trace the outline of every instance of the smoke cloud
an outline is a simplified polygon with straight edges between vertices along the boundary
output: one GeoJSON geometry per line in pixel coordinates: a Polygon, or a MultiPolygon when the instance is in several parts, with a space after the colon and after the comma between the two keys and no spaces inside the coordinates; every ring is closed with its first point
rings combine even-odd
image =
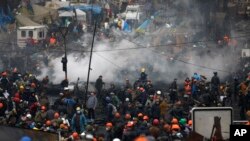
{"type": "MultiPolygon", "coordinates": [[[[105,82],[124,82],[126,78],[132,82],[139,78],[141,68],[146,68],[146,73],[148,74],[148,78],[154,82],[164,82],[169,83],[175,78],[179,79],[182,82],[187,77],[191,77],[194,72],[207,76],[209,81],[214,71],[218,72],[219,77],[226,78],[231,72],[235,71],[236,67],[234,52],[227,48],[217,50],[214,44],[209,43],[206,47],[198,47],[194,48],[193,44],[181,45],[186,50],[181,52],[176,50],[180,49],[179,47],[167,46],[156,46],[168,43],[175,43],[172,35],[166,36],[170,33],[161,32],[168,27],[164,26],[159,28],[156,32],[148,36],[132,37],[128,35],[123,35],[120,31],[116,31],[115,34],[117,39],[115,42],[99,41],[95,41],[94,49],[91,67],[90,81],[95,81],[99,75],[102,75],[105,82]],[[157,39],[156,37],[160,37],[162,39],[157,39]],[[130,38],[128,40],[124,38],[130,38]]],[[[192,37],[197,31],[205,31],[204,27],[200,26],[204,23],[204,15],[201,14],[200,10],[205,13],[203,9],[200,9],[193,4],[186,0],[180,0],[178,1],[174,1],[173,8],[169,7],[166,9],[171,13],[178,12],[177,6],[184,7],[187,12],[188,10],[190,15],[180,16],[183,18],[170,17],[167,23],[186,29],[186,38],[194,40],[200,40],[200,38],[192,37]]],[[[87,76],[90,51],[86,52],[72,52],[68,54],[68,77],[69,81],[76,81],[78,77],[83,81],[87,81],[87,76]]],[[[49,67],[42,67],[42,74],[38,76],[41,78],[48,74],[53,83],[60,83],[64,78],[64,73],[62,70],[61,56],[57,57],[50,56],[49,67]]],[[[184,32],[181,30],[176,28],[177,32],[184,32]]]]}

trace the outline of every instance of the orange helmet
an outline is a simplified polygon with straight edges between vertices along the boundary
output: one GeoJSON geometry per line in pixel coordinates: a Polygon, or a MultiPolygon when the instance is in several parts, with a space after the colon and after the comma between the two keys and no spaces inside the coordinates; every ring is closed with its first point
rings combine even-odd
{"type": "Polygon", "coordinates": [[[144,136],[139,136],[139,137],[134,140],[136,141],[148,141],[148,139],[144,136]]]}
{"type": "Polygon", "coordinates": [[[145,88],[141,87],[138,89],[142,92],[145,90],[143,89],[145,88]]]}
{"type": "Polygon", "coordinates": [[[143,115],[143,120],[144,120],[148,121],[149,119],[149,118],[146,114],[144,117],[143,115]]]}
{"type": "Polygon", "coordinates": [[[132,127],[134,125],[133,121],[129,121],[126,126],[128,127],[132,127]]]}
{"type": "Polygon", "coordinates": [[[189,120],[188,123],[189,126],[192,126],[192,120],[189,120]]]}
{"type": "Polygon", "coordinates": [[[74,139],[77,139],[79,136],[77,132],[73,132],[72,136],[73,136],[74,139]]]}
{"type": "Polygon", "coordinates": [[[177,124],[173,124],[171,128],[171,130],[178,130],[179,131],[180,130],[180,126],[177,124]]]}
{"type": "Polygon", "coordinates": [[[171,122],[173,124],[178,124],[178,119],[174,118],[173,118],[171,122]]]}
{"type": "Polygon", "coordinates": [[[58,119],[60,115],[59,114],[57,111],[55,114],[54,112],[54,118],[57,119],[58,119]]]}
{"type": "Polygon", "coordinates": [[[116,112],[118,113],[115,113],[115,117],[118,118],[120,118],[120,113],[116,112]]]}
{"type": "Polygon", "coordinates": [[[139,112],[138,117],[143,117],[143,115],[144,114],[140,113],[139,112]]]}
{"type": "Polygon", "coordinates": [[[126,114],[125,117],[125,119],[129,120],[131,117],[131,115],[130,114],[126,114]]]}
{"type": "Polygon", "coordinates": [[[3,103],[0,103],[0,109],[3,108],[4,104],[3,106],[3,103]]]}
{"type": "Polygon", "coordinates": [[[112,127],[113,126],[111,122],[107,122],[106,125],[106,127],[112,127]]]}
{"type": "Polygon", "coordinates": [[[41,106],[41,110],[46,110],[46,107],[45,106],[41,106]]]}
{"type": "Polygon", "coordinates": [[[52,124],[50,120],[47,120],[46,123],[47,126],[50,126],[52,124]]]}

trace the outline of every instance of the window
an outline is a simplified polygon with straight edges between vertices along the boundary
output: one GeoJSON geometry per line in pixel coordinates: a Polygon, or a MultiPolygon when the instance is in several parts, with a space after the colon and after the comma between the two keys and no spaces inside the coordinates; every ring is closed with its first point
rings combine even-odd
{"type": "Polygon", "coordinates": [[[29,31],[28,33],[29,37],[33,37],[33,31],[29,31]]]}
{"type": "Polygon", "coordinates": [[[45,32],[41,31],[39,33],[39,38],[43,38],[44,37],[44,33],[45,32]]]}
{"type": "Polygon", "coordinates": [[[21,31],[21,37],[26,37],[26,31],[21,31]]]}

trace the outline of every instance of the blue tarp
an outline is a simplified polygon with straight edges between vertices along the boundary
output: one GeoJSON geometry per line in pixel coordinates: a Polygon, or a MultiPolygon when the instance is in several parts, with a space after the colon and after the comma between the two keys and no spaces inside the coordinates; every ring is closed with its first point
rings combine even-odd
{"type": "Polygon", "coordinates": [[[91,10],[95,13],[93,14],[101,14],[102,10],[103,9],[99,6],[93,5],[94,6],[90,5],[83,5],[85,6],[81,5],[73,5],[75,6],[70,6],[59,8],[59,10],[73,11],[75,9],[79,9],[86,12],[88,11],[92,11],[91,10]]]}
{"type": "Polygon", "coordinates": [[[13,22],[14,18],[11,13],[9,7],[8,10],[8,14],[6,14],[8,15],[4,14],[4,12],[3,8],[0,7],[0,26],[3,30],[4,28],[4,26],[8,24],[13,22]]]}

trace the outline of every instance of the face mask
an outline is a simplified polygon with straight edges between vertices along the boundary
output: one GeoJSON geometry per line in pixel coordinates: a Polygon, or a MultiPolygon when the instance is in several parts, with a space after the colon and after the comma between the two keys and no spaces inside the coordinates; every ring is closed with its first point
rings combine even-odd
{"type": "Polygon", "coordinates": [[[77,111],[77,114],[80,114],[81,112],[82,111],[77,111]]]}

